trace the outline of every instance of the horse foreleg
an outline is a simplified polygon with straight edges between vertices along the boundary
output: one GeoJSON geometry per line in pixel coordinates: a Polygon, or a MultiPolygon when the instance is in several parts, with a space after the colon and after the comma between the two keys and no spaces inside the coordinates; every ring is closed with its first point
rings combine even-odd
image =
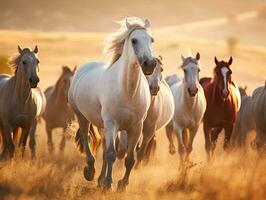
{"type": "Polygon", "coordinates": [[[117,132],[117,128],[115,124],[112,120],[105,120],[104,123],[104,127],[105,145],[105,161],[107,165],[107,171],[106,176],[104,180],[104,189],[107,190],[111,189],[113,180],[112,175],[113,177],[113,165],[116,159],[115,142],[117,132]]]}
{"type": "Polygon", "coordinates": [[[60,143],[60,152],[63,153],[64,151],[65,146],[66,142],[66,136],[67,132],[66,134],[66,128],[64,128],[63,131],[62,137],[60,143]]]}
{"type": "Polygon", "coordinates": [[[213,157],[214,153],[216,146],[218,138],[219,133],[222,131],[222,128],[213,128],[211,131],[210,135],[211,141],[211,153],[213,157]]]}
{"type": "Polygon", "coordinates": [[[48,141],[47,139],[48,150],[51,155],[54,151],[54,146],[52,138],[52,128],[48,125],[46,123],[46,129],[47,137],[48,141]]]}
{"type": "Polygon", "coordinates": [[[156,141],[155,137],[153,137],[150,141],[147,148],[146,152],[146,156],[144,160],[144,163],[145,165],[148,164],[148,163],[153,156],[154,156],[157,144],[156,141]]]}
{"type": "Polygon", "coordinates": [[[140,148],[137,152],[137,159],[138,165],[146,156],[147,158],[147,148],[149,144],[153,138],[155,134],[155,127],[152,127],[152,129],[148,131],[147,130],[143,130],[143,138],[140,148]]]}
{"type": "Polygon", "coordinates": [[[4,129],[4,127],[1,127],[1,131],[2,139],[1,137],[2,146],[3,150],[1,154],[1,159],[3,160],[13,157],[14,151],[14,145],[12,141],[11,132],[11,127],[8,125],[6,125],[4,129]]]}
{"type": "Polygon", "coordinates": [[[168,139],[169,143],[169,153],[173,155],[174,154],[176,153],[176,148],[174,144],[173,137],[173,131],[174,133],[173,126],[173,122],[172,120],[167,124],[166,129],[166,135],[168,139]]]}
{"type": "Polygon", "coordinates": [[[204,122],[203,125],[204,134],[205,138],[205,148],[207,155],[207,159],[209,162],[210,158],[211,144],[210,135],[210,131],[211,129],[209,125],[206,125],[208,124],[204,122]]]}
{"type": "Polygon", "coordinates": [[[129,177],[132,169],[135,163],[135,157],[136,147],[141,135],[143,127],[143,123],[142,122],[130,128],[127,133],[128,133],[128,152],[125,162],[126,171],[123,177],[118,183],[117,191],[121,192],[125,190],[127,185],[129,184],[129,177]]]}
{"type": "Polygon", "coordinates": [[[186,154],[187,152],[186,157],[186,161],[189,161],[189,157],[191,152],[192,152],[193,148],[193,142],[195,137],[198,130],[199,125],[195,125],[197,126],[190,129],[189,130],[189,139],[186,149],[186,154]]]}
{"type": "Polygon", "coordinates": [[[177,137],[178,141],[178,150],[180,158],[180,164],[181,164],[180,166],[182,167],[184,163],[185,149],[185,147],[183,139],[183,128],[181,127],[176,123],[174,123],[174,131],[177,137]]]}
{"type": "Polygon", "coordinates": [[[23,158],[24,157],[25,147],[26,149],[27,140],[29,135],[30,129],[30,127],[26,126],[22,128],[22,132],[21,137],[19,143],[19,145],[21,153],[21,157],[23,158]]]}
{"type": "Polygon", "coordinates": [[[98,187],[103,187],[104,185],[104,181],[106,174],[107,165],[105,157],[105,141],[104,138],[102,143],[103,145],[103,152],[102,159],[103,163],[102,164],[102,168],[100,174],[98,178],[98,187]]]}
{"type": "Polygon", "coordinates": [[[225,128],[225,132],[224,147],[223,145],[224,150],[228,150],[230,147],[230,142],[233,129],[233,124],[231,124],[225,128]]]}
{"type": "Polygon", "coordinates": [[[36,151],[35,153],[35,148],[36,142],[35,138],[37,123],[37,119],[34,119],[34,120],[31,127],[30,132],[30,138],[29,145],[31,152],[31,158],[34,159],[35,157],[36,151]]]}
{"type": "Polygon", "coordinates": [[[89,124],[88,120],[81,114],[82,113],[76,112],[79,126],[79,128],[78,130],[81,137],[82,144],[85,150],[86,156],[87,166],[85,167],[84,168],[83,172],[85,179],[89,181],[93,180],[95,173],[95,168],[94,166],[95,160],[94,156],[93,156],[88,143],[88,138],[89,124]]]}

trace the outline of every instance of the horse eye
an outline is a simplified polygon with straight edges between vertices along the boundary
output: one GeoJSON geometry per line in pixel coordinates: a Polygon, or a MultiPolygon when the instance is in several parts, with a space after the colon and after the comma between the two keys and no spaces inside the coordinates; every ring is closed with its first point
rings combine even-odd
{"type": "Polygon", "coordinates": [[[137,39],[133,38],[131,41],[133,45],[137,44],[137,39]]]}
{"type": "Polygon", "coordinates": [[[186,71],[188,70],[184,69],[184,73],[188,72],[186,71]]]}
{"type": "Polygon", "coordinates": [[[151,38],[151,42],[154,43],[154,38],[151,38]]]}
{"type": "Polygon", "coordinates": [[[37,64],[41,63],[39,62],[41,61],[37,60],[37,64]]]}
{"type": "Polygon", "coordinates": [[[202,70],[198,69],[198,73],[199,72],[202,70]]]}
{"type": "Polygon", "coordinates": [[[23,65],[27,64],[26,63],[26,61],[22,61],[23,65]]]}

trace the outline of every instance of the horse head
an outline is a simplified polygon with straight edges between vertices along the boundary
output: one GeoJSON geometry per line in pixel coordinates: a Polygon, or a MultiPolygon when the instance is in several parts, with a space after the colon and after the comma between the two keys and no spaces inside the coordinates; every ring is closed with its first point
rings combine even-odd
{"type": "Polygon", "coordinates": [[[232,71],[230,68],[231,63],[232,65],[233,59],[231,56],[228,62],[224,61],[218,61],[217,57],[216,59],[216,56],[214,60],[216,65],[214,69],[215,78],[216,78],[218,86],[218,88],[222,97],[225,99],[227,99],[229,95],[229,87],[228,87],[232,82],[232,77],[231,79],[232,71]]]}

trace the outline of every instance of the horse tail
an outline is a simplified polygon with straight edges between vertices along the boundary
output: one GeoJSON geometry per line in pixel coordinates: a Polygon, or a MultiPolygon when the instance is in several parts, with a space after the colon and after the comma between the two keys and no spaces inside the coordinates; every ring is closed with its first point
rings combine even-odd
{"type": "Polygon", "coordinates": [[[100,129],[96,127],[91,124],[90,125],[89,129],[90,135],[89,134],[90,138],[90,141],[89,139],[91,149],[93,154],[95,155],[97,152],[101,144],[102,140],[102,134],[100,129]]]}
{"type": "Polygon", "coordinates": [[[76,146],[81,153],[84,153],[84,149],[81,139],[81,133],[80,128],[79,128],[76,133],[75,138],[75,142],[76,146]]]}
{"type": "MultiPolygon", "coordinates": [[[[100,131],[97,127],[95,127],[91,124],[90,123],[89,132],[88,138],[90,147],[92,154],[96,154],[101,143],[101,139],[102,139],[100,131]]],[[[84,153],[84,147],[81,138],[81,132],[79,128],[75,136],[75,142],[76,146],[81,153],[84,153]]]]}

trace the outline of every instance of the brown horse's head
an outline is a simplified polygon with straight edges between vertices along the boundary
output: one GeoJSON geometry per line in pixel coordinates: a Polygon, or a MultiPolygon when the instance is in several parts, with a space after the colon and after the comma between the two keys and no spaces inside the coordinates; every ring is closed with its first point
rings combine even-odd
{"type": "Polygon", "coordinates": [[[229,95],[229,91],[228,86],[231,82],[232,84],[231,74],[232,76],[232,70],[230,69],[230,65],[231,65],[233,60],[231,56],[228,62],[224,61],[218,61],[216,57],[214,58],[216,66],[214,69],[215,77],[217,81],[218,84],[218,88],[222,97],[225,99],[227,99],[229,95]]]}
{"type": "Polygon", "coordinates": [[[39,78],[37,74],[37,69],[39,64],[39,60],[37,55],[38,51],[38,47],[36,45],[33,51],[29,48],[24,48],[22,49],[19,45],[18,48],[19,55],[16,56],[10,60],[10,64],[15,68],[15,74],[19,76],[25,76],[27,81],[28,81],[31,88],[36,88],[39,82],[39,78]]]}
{"type": "Polygon", "coordinates": [[[68,90],[69,90],[71,77],[73,76],[75,72],[77,67],[75,66],[73,70],[72,70],[67,66],[62,66],[62,73],[58,80],[57,84],[59,88],[67,98],[68,90]]]}

